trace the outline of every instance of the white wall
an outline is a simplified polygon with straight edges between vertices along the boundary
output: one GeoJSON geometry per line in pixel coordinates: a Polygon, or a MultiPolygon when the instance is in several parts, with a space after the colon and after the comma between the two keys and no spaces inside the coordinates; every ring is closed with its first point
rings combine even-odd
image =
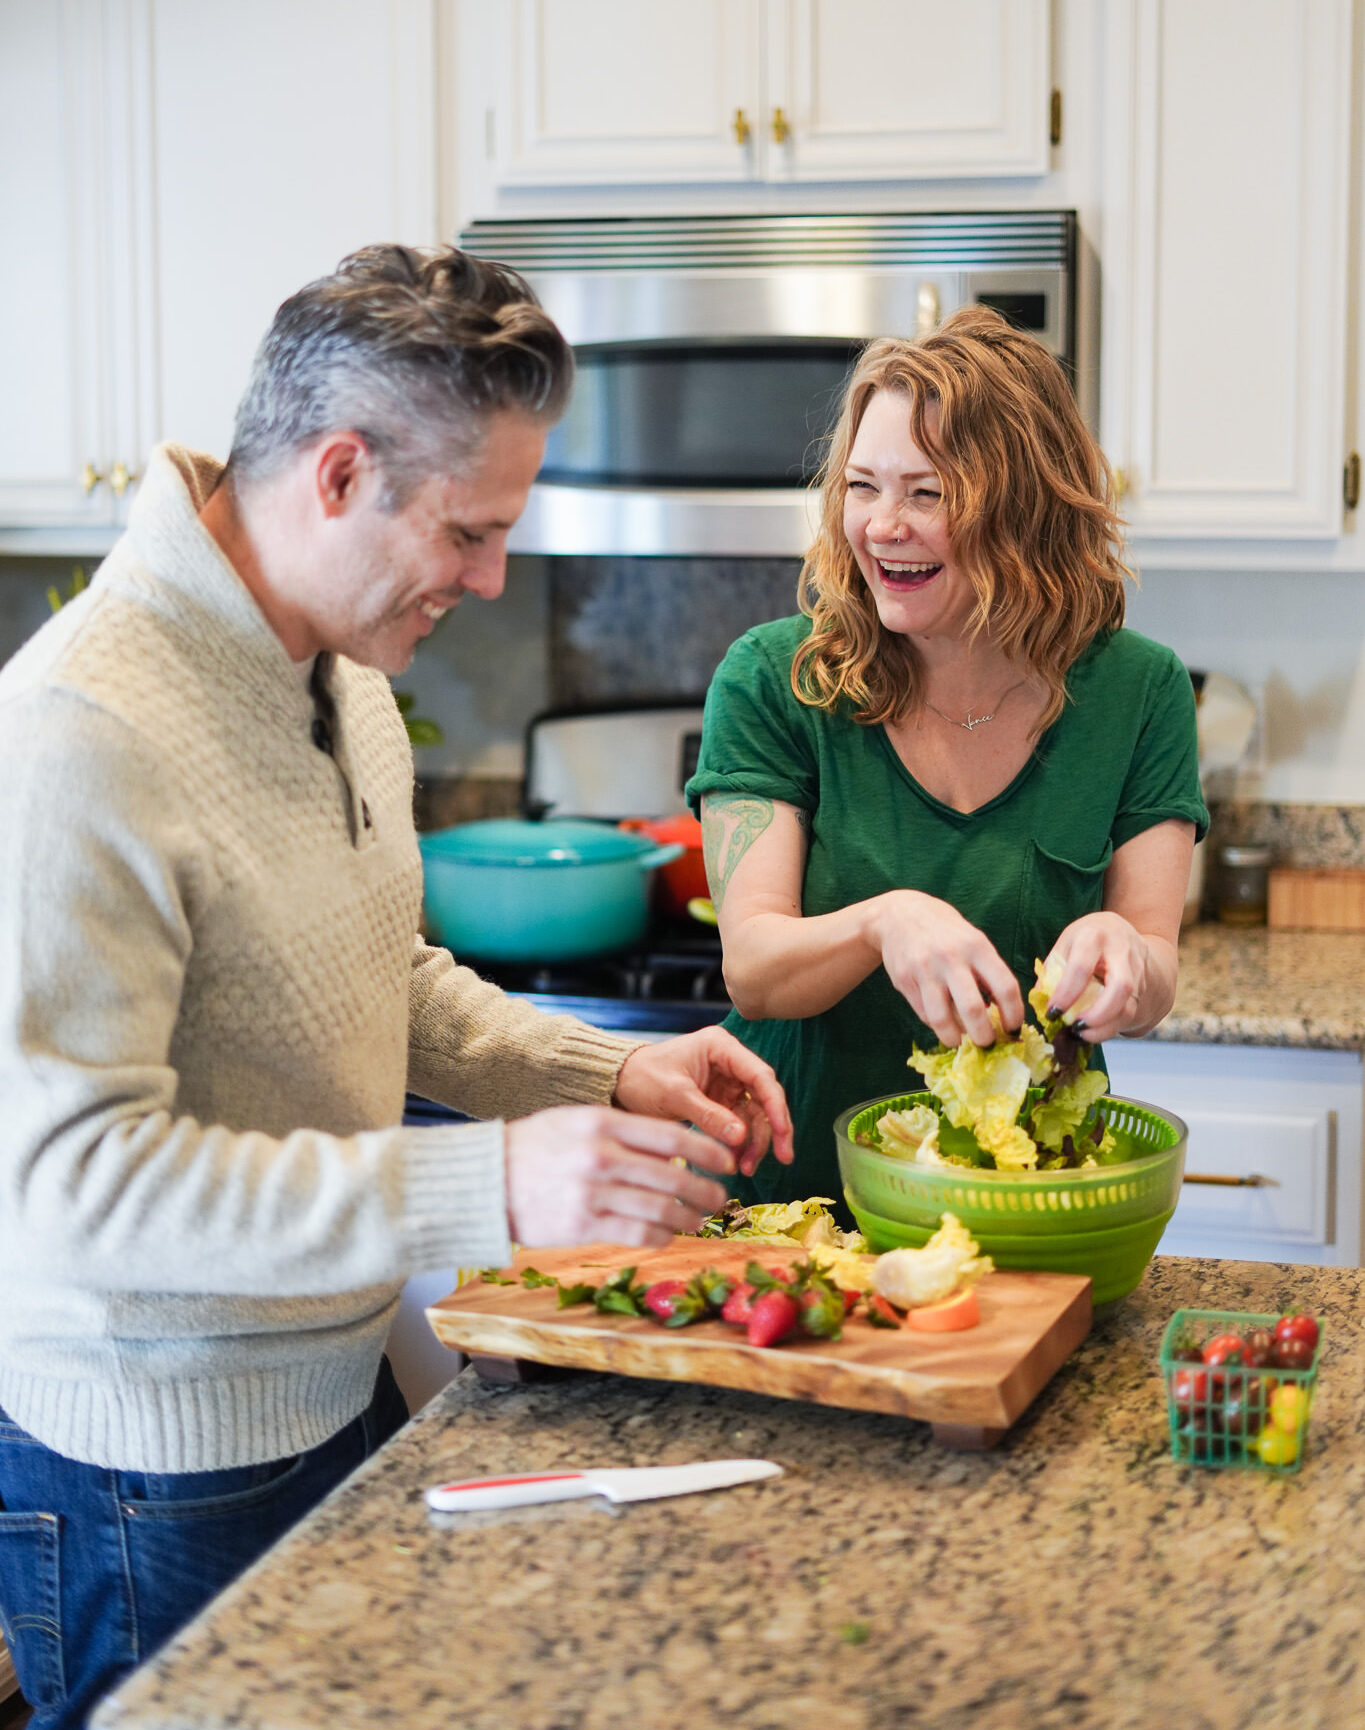
{"type": "Polygon", "coordinates": [[[1133,627],[1173,647],[1190,666],[1224,673],[1242,682],[1256,698],[1261,717],[1258,762],[1242,775],[1236,790],[1243,797],[1288,803],[1365,805],[1365,575],[1339,572],[1281,573],[1157,570],[1142,574],[1140,590],[1131,596],[1128,618],[1133,627]]]}

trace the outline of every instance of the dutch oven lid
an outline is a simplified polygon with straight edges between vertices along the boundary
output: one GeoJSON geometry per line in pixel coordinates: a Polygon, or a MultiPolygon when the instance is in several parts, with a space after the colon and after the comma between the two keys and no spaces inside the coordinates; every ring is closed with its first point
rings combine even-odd
{"type": "Polygon", "coordinates": [[[422,855],[468,864],[525,867],[556,867],[600,863],[638,857],[656,845],[649,837],[623,831],[608,824],[565,819],[538,822],[515,819],[493,819],[471,822],[419,836],[422,855]]]}

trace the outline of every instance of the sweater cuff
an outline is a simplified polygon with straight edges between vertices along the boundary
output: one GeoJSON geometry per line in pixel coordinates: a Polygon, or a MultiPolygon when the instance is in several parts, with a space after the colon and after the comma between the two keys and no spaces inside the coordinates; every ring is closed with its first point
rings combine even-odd
{"type": "Polygon", "coordinates": [[[562,1088],[566,1102],[610,1104],[620,1071],[628,1057],[647,1042],[613,1035],[575,1018],[565,1017],[563,1030],[555,1054],[554,1072],[562,1088]]]}
{"type": "Polygon", "coordinates": [[[508,1229],[504,1151],[504,1124],[498,1121],[408,1131],[405,1136],[403,1224],[405,1262],[413,1272],[505,1265],[511,1259],[512,1247],[508,1229]]]}

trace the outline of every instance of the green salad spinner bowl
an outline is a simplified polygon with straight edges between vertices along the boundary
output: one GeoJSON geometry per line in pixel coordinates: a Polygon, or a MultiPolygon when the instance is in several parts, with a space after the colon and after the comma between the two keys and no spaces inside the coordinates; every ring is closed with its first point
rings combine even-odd
{"type": "Polygon", "coordinates": [[[836,1146],[846,1201],[872,1250],[922,1246],[937,1228],[945,1211],[955,1215],[1000,1268],[1084,1274],[1092,1279],[1092,1302],[1097,1306],[1118,1300],[1138,1285],[1179,1199],[1188,1133],[1184,1121],[1137,1101],[1109,1095],[1099,1105],[1122,1157],[1094,1168],[1039,1172],[1008,1172],[959,1166],[928,1166],[890,1155],[861,1142],[885,1112],[936,1103],[931,1093],[921,1092],[861,1103],[840,1115],[835,1124],[836,1146]]]}

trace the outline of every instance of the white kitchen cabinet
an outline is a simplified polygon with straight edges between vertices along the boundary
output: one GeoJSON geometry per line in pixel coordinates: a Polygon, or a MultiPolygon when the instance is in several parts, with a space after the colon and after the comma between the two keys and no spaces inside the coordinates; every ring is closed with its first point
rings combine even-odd
{"type": "Polygon", "coordinates": [[[1159,1247],[1164,1254],[1359,1266],[1362,1242],[1362,1062],[1359,1053],[1273,1047],[1250,1047],[1113,1039],[1104,1046],[1113,1092],[1175,1113],[1189,1124],[1186,1176],[1179,1204],[1159,1247]],[[1190,1182],[1198,1176],[1236,1178],[1236,1186],[1190,1182]]]}
{"type": "Polygon", "coordinates": [[[182,0],[0,0],[0,221],[8,256],[23,267],[0,272],[0,375],[5,378],[6,412],[0,419],[0,550],[99,550],[122,518],[149,448],[166,437],[224,456],[255,346],[281,300],[358,246],[383,239],[427,243],[436,239],[434,0],[243,0],[229,9],[182,0]]]}
{"type": "Polygon", "coordinates": [[[599,185],[716,184],[1039,175],[1048,167],[1050,68],[1049,0],[860,0],[856,7],[834,0],[671,0],[644,7],[630,0],[509,0],[499,7],[461,6],[458,68],[465,148],[483,146],[489,190],[599,185]]]}
{"type": "Polygon", "coordinates": [[[1344,0],[1106,0],[1104,53],[1103,316],[1101,405],[1103,441],[1125,484],[1124,513],[1140,541],[1338,537],[1343,529],[1352,115],[1353,5],[1344,0]]]}
{"type": "Polygon", "coordinates": [[[0,273],[0,526],[58,523],[96,534],[114,522],[147,441],[146,404],[151,302],[148,254],[145,16],[134,7],[65,0],[0,0],[0,239],[6,258],[0,273]]]}

